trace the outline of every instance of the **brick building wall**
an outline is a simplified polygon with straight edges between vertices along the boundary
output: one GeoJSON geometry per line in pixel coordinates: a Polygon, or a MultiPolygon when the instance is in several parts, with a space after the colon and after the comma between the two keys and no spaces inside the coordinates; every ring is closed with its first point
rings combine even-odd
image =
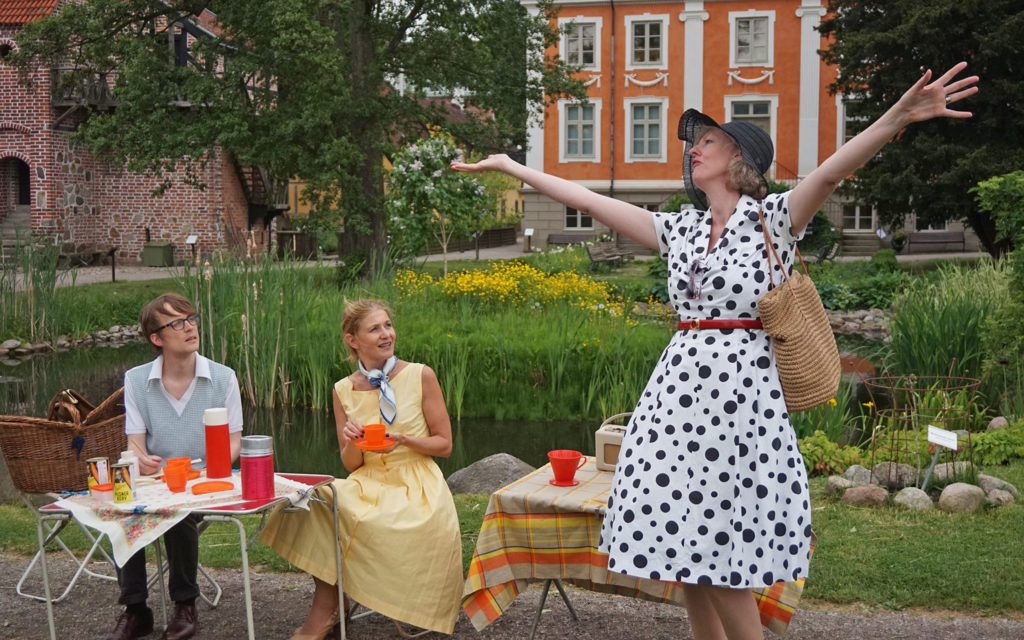
{"type": "MultiPolygon", "coordinates": [[[[224,152],[214,148],[200,180],[208,186],[202,190],[183,184],[184,171],[177,171],[172,187],[159,196],[153,196],[160,180],[95,160],[89,152],[69,140],[69,135],[81,121],[85,110],[71,113],[50,106],[49,70],[37,69],[33,88],[19,83],[16,71],[0,59],[0,172],[0,220],[10,211],[17,187],[15,165],[4,158],[17,158],[29,165],[31,180],[31,223],[34,234],[55,240],[66,254],[104,253],[115,246],[120,260],[140,260],[148,229],[151,242],[171,243],[177,262],[190,257],[191,249],[183,243],[190,234],[198,236],[197,251],[206,253],[227,249],[243,250],[250,235],[248,227],[248,203],[233,164],[224,152]]],[[[19,27],[0,25],[0,44],[17,48],[13,38],[19,27]]],[[[266,232],[258,222],[252,234],[256,250],[266,246],[266,232]]]]}

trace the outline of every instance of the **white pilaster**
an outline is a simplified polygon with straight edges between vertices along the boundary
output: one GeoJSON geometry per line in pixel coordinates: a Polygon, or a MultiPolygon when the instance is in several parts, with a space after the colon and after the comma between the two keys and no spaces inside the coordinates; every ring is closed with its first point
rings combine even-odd
{"type": "MultiPolygon", "coordinates": [[[[538,109],[542,109],[542,105],[527,102],[527,148],[525,156],[526,166],[544,172],[544,131],[545,121],[542,110],[539,115],[535,115],[538,109]]],[[[538,7],[534,4],[523,2],[532,19],[539,13],[538,7]]]]}
{"type": "Polygon", "coordinates": [[[704,10],[704,1],[687,1],[683,10],[679,15],[679,20],[684,23],[684,37],[685,43],[684,54],[683,109],[693,108],[703,111],[703,79],[704,21],[709,20],[709,14],[704,10]]]}
{"type": "Polygon", "coordinates": [[[820,81],[820,61],[818,52],[820,41],[820,35],[816,29],[826,11],[819,0],[802,0],[802,6],[796,9],[796,14],[801,20],[800,59],[800,86],[798,146],[798,177],[805,177],[818,166],[818,140],[820,81]]]}

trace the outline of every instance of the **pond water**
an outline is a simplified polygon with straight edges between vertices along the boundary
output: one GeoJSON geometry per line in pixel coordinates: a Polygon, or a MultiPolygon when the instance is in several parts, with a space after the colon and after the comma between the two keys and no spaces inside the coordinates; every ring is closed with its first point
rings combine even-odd
{"type": "MultiPolygon", "coordinates": [[[[64,387],[74,388],[96,405],[122,385],[124,371],[155,357],[148,346],[140,343],[114,348],[96,348],[62,353],[26,360],[16,366],[0,369],[0,414],[44,416],[50,398],[64,387]]],[[[480,419],[463,419],[461,423],[453,424],[453,453],[448,459],[437,459],[445,476],[493,453],[506,452],[536,467],[546,463],[546,451],[558,448],[577,449],[591,456],[594,448],[594,432],[600,423],[588,422],[539,422],[480,419]]],[[[332,412],[301,408],[261,409],[245,406],[244,410],[245,434],[263,434],[274,436],[276,469],[297,472],[317,472],[343,475],[332,412]]],[[[7,483],[10,479],[4,473],[0,483],[7,483]]]]}

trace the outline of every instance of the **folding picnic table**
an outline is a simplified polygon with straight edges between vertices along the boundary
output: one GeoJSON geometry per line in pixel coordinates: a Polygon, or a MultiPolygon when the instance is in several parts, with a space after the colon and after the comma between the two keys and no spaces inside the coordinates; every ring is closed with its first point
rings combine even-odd
{"type": "MultiPolygon", "coordinates": [[[[56,634],[45,551],[45,546],[53,537],[43,524],[48,520],[74,518],[80,525],[97,530],[102,534],[94,538],[94,547],[104,535],[110,540],[115,561],[122,563],[148,544],[159,540],[164,532],[189,514],[202,516],[205,521],[234,523],[238,529],[249,640],[255,639],[248,557],[248,549],[265,524],[267,515],[280,506],[289,509],[302,508],[308,500],[319,500],[313,491],[321,487],[329,489],[332,495],[330,507],[335,516],[335,537],[337,541],[337,498],[332,483],[333,475],[277,473],[275,477],[275,494],[273,499],[242,501],[237,474],[233,475],[235,490],[195,497],[188,491],[176,494],[169,492],[161,482],[140,487],[136,502],[120,505],[96,502],[85,496],[65,497],[37,509],[37,532],[47,612],[51,640],[56,640],[56,634]],[[241,515],[262,515],[258,529],[248,541],[241,515]]],[[[337,574],[341,576],[340,543],[336,548],[337,574]]],[[[339,608],[343,608],[342,589],[339,583],[339,608]]],[[[162,567],[158,567],[158,578],[163,588],[162,567]]],[[[342,621],[342,640],[347,632],[342,621]]]]}

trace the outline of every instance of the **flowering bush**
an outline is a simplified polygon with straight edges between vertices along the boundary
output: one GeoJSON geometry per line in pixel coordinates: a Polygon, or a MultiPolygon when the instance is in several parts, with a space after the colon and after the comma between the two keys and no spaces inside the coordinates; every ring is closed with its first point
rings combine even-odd
{"type": "Polygon", "coordinates": [[[401,300],[433,291],[451,299],[468,299],[478,306],[533,310],[559,303],[564,303],[602,315],[621,316],[625,311],[623,303],[615,299],[606,283],[594,280],[585,275],[569,271],[549,274],[521,262],[513,261],[493,262],[487,269],[452,273],[436,279],[427,274],[420,274],[407,270],[396,273],[394,284],[401,300]]]}
{"type": "Polygon", "coordinates": [[[387,179],[386,207],[389,215],[389,228],[394,242],[408,255],[417,255],[433,238],[447,255],[448,242],[457,237],[469,237],[473,232],[485,229],[494,218],[496,210],[496,195],[488,191],[484,183],[475,176],[450,170],[450,162],[463,159],[462,152],[448,135],[436,135],[406,146],[394,157],[394,167],[387,179]]]}

